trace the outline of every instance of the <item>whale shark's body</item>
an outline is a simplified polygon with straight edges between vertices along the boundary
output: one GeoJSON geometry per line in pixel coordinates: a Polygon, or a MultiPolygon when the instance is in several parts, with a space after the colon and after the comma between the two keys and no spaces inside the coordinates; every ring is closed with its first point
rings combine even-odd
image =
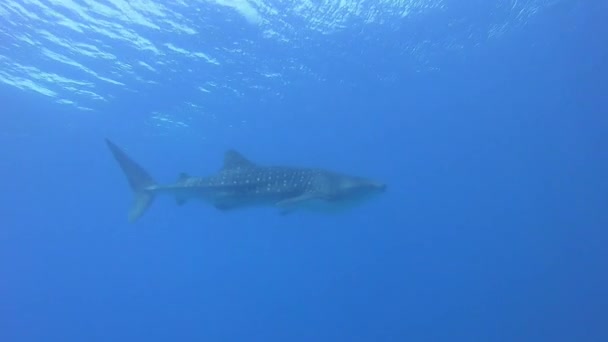
{"type": "Polygon", "coordinates": [[[283,214],[298,208],[312,208],[332,211],[349,206],[385,190],[386,185],[369,179],[345,175],[321,169],[274,166],[258,166],[233,150],[226,151],[223,168],[217,173],[206,177],[191,177],[183,172],[174,184],[160,185],[141,167],[112,142],[106,139],[107,144],[126,176],[134,194],[134,200],[129,213],[129,221],[133,222],[143,215],[157,194],[169,194],[175,196],[177,203],[181,205],[190,199],[200,199],[210,203],[220,210],[228,210],[255,205],[277,206],[283,214]]]}

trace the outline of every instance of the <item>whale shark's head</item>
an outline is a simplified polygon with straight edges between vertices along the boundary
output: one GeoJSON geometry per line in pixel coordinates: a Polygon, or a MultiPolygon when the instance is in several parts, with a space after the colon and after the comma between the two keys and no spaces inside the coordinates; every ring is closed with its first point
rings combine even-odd
{"type": "Polygon", "coordinates": [[[333,193],[330,197],[331,200],[338,201],[352,201],[359,202],[373,197],[386,191],[387,185],[384,183],[365,178],[340,175],[335,182],[332,191],[333,193]]]}
{"type": "Polygon", "coordinates": [[[319,174],[316,180],[317,185],[315,192],[320,195],[318,199],[308,202],[306,207],[315,211],[330,212],[338,212],[352,208],[385,192],[387,188],[387,184],[370,179],[339,174],[331,172],[324,172],[319,174]]]}

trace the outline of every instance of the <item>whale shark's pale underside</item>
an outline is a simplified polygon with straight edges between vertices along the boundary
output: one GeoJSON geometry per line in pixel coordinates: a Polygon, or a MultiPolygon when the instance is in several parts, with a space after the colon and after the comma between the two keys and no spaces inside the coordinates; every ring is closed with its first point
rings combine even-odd
{"type": "Polygon", "coordinates": [[[149,175],[147,171],[130,158],[126,153],[113,143],[106,139],[107,144],[124,173],[135,196],[129,212],[129,221],[133,222],[142,216],[158,194],[172,194],[180,205],[191,199],[200,199],[209,203],[221,210],[228,210],[255,205],[273,206],[279,208],[281,213],[287,213],[298,208],[320,209],[332,211],[350,206],[385,190],[387,185],[368,179],[341,174],[321,169],[274,166],[260,166],[250,161],[234,150],[230,150],[225,153],[224,165],[218,173],[205,177],[192,177],[182,172],[176,182],[168,185],[160,185],[149,175]]]}

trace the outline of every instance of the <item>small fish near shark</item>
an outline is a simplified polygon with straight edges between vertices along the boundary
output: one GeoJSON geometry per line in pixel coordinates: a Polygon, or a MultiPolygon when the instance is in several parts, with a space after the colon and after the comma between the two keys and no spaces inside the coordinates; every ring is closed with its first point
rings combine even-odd
{"type": "Polygon", "coordinates": [[[125,175],[134,195],[134,199],[129,212],[128,218],[130,222],[134,222],[142,216],[152,203],[156,195],[166,194],[174,196],[179,206],[191,199],[198,199],[209,203],[220,210],[229,210],[256,205],[277,207],[282,215],[301,208],[332,212],[352,206],[386,190],[386,184],[369,179],[346,175],[321,169],[277,166],[261,166],[249,160],[235,150],[228,150],[225,154],[223,167],[215,174],[204,177],[194,177],[181,173],[175,183],[164,185],[157,184],[147,171],[134,161],[120,148],[106,138],[106,143],[125,175]]]}

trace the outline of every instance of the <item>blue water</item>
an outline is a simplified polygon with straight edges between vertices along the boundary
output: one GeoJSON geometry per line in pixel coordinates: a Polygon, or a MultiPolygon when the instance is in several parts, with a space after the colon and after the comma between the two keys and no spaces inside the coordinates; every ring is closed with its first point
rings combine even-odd
{"type": "Polygon", "coordinates": [[[0,4],[0,341],[608,341],[608,179],[608,118],[606,114],[608,43],[605,27],[606,1],[485,1],[267,2],[227,1],[167,2],[10,0],[0,4]],[[331,216],[303,213],[281,216],[272,207],[223,212],[201,202],[177,206],[172,198],[159,198],[139,222],[126,222],[131,195],[126,181],[103,141],[106,136],[121,146],[159,181],[173,182],[180,172],[206,176],[220,169],[224,151],[232,147],[257,163],[321,167],[382,180],[388,184],[388,192],[348,212],[331,216]]]}

